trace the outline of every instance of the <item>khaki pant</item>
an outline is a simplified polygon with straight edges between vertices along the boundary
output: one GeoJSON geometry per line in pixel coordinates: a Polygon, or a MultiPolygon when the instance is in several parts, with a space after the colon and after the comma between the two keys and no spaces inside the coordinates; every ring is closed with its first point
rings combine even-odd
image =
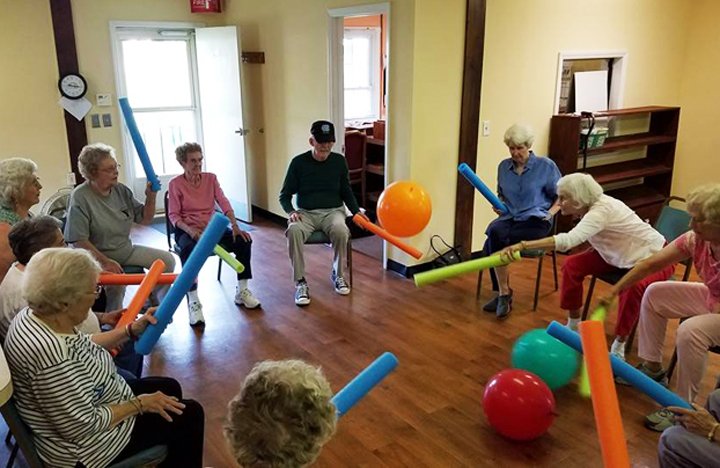
{"type": "MultiPolygon", "coordinates": [[[[148,269],[156,259],[161,259],[165,264],[165,273],[172,273],[175,268],[175,258],[170,252],[140,245],[133,245],[132,251],[129,257],[120,264],[123,266],[139,266],[148,269]]],[[[126,286],[106,286],[105,290],[107,298],[106,305],[106,311],[111,311],[123,308],[126,286]]],[[[170,285],[162,285],[154,288],[150,300],[153,306],[158,305],[169,289],[170,285]]]]}
{"type": "Polygon", "coordinates": [[[707,308],[709,291],[705,284],[694,282],[664,281],[651,284],[646,290],[642,302],[638,329],[639,337],[639,357],[647,361],[661,362],[667,324],[669,319],[687,319],[677,328],[677,394],[687,401],[692,402],[698,393],[705,369],[709,347],[720,345],[720,315],[714,314],[707,308]]]}
{"type": "Polygon", "coordinates": [[[293,278],[295,282],[305,277],[305,266],[303,250],[306,241],[314,231],[321,230],[328,236],[332,245],[334,254],[333,263],[333,269],[337,276],[344,277],[347,254],[347,244],[350,234],[345,222],[345,211],[343,207],[328,209],[306,210],[298,210],[301,218],[298,222],[289,222],[288,227],[285,234],[288,240],[288,249],[293,271],[293,278]]]}

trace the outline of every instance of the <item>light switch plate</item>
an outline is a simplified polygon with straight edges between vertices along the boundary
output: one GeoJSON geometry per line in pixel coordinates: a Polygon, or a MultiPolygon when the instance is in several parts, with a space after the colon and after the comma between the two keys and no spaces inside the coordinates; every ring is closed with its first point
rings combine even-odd
{"type": "Polygon", "coordinates": [[[111,93],[98,93],[96,96],[96,105],[99,107],[108,107],[112,105],[111,97],[111,93]]]}
{"type": "Polygon", "coordinates": [[[482,135],[485,136],[489,136],[490,134],[490,122],[489,120],[486,120],[482,121],[482,135]]]}

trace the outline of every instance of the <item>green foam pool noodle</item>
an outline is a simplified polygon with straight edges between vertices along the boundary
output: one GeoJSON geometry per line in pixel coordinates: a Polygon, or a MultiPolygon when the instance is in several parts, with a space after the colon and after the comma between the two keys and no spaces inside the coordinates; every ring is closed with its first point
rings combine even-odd
{"type": "MultiPolygon", "coordinates": [[[[417,287],[419,287],[456,276],[463,274],[500,266],[507,265],[509,262],[503,259],[498,253],[490,256],[464,262],[420,273],[414,275],[414,280],[417,287]]],[[[520,252],[516,251],[513,255],[515,260],[520,260],[520,252]]]]}
{"type": "Polygon", "coordinates": [[[239,261],[223,248],[217,244],[214,248],[213,252],[217,255],[232,268],[238,273],[243,272],[245,268],[239,261]]]}

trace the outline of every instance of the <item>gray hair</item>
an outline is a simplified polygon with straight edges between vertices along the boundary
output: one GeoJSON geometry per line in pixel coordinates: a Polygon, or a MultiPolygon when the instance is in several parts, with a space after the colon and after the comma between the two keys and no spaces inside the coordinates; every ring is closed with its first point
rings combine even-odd
{"type": "Polygon", "coordinates": [[[514,145],[518,146],[523,145],[530,149],[534,141],[534,132],[530,126],[522,124],[514,124],[505,131],[504,138],[504,142],[507,146],[514,145]]]}
{"type": "Polygon", "coordinates": [[[29,262],[33,255],[43,249],[54,246],[61,228],[61,222],[52,216],[44,215],[28,218],[21,221],[14,225],[9,232],[8,237],[8,241],[11,249],[14,255],[20,264],[25,265],[29,262]]]}
{"type": "Polygon", "coordinates": [[[335,432],[337,419],[336,410],[331,401],[332,391],[320,369],[299,360],[265,361],[255,365],[245,380],[239,394],[229,403],[227,420],[223,430],[238,463],[243,467],[259,464],[275,467],[298,467],[310,464],[317,458],[322,447],[335,432]]]}
{"type": "Polygon", "coordinates": [[[194,152],[198,152],[202,153],[202,147],[197,143],[191,142],[187,142],[182,145],[178,146],[175,151],[176,156],[176,160],[180,163],[185,163],[187,160],[187,154],[194,152]]]}
{"type": "Polygon", "coordinates": [[[563,176],[559,180],[557,184],[558,193],[562,192],[562,195],[570,199],[575,204],[576,208],[589,208],[597,202],[603,194],[603,189],[600,184],[596,182],[594,178],[588,174],[578,172],[563,176]]]}
{"type": "Polygon", "coordinates": [[[689,193],[687,201],[687,207],[688,211],[698,212],[706,222],[714,224],[720,224],[720,184],[715,183],[713,184],[705,184],[694,189],[689,193]]]}
{"type": "Polygon", "coordinates": [[[78,158],[78,165],[80,173],[84,178],[89,180],[93,179],[97,172],[101,161],[109,157],[116,160],[114,150],[111,146],[101,143],[95,143],[83,147],[78,158]]]}
{"type": "Polygon", "coordinates": [[[0,161],[0,205],[4,206],[15,210],[17,201],[21,198],[22,192],[28,184],[34,181],[33,177],[37,171],[37,165],[31,160],[23,158],[12,158],[0,161]]]}
{"type": "Polygon", "coordinates": [[[100,264],[96,261],[88,251],[81,249],[55,248],[47,248],[34,255],[28,263],[25,271],[22,290],[23,296],[34,312],[40,315],[52,315],[66,310],[68,305],[76,302],[83,293],[87,293],[96,283],[101,270],[100,264]]]}

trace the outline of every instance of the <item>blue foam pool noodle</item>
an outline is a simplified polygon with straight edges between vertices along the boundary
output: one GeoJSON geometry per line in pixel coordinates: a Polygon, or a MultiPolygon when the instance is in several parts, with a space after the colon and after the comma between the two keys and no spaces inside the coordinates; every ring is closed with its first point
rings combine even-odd
{"type": "Polygon", "coordinates": [[[398,360],[391,352],[385,352],[359,374],[341,390],[334,395],[331,401],[336,406],[338,418],[346,413],[376,385],[398,366],[398,360]]]}
{"type": "Polygon", "coordinates": [[[458,167],[458,171],[490,202],[492,206],[504,214],[508,213],[507,207],[496,195],[496,194],[485,185],[473,170],[465,163],[461,163],[458,167]]]}
{"type": "Polygon", "coordinates": [[[151,184],[151,190],[155,192],[159,191],[161,187],[160,181],[154,170],[135,120],[133,112],[126,97],[121,97],[119,100],[120,107],[126,123],[129,132],[137,152],[146,175],[147,179],[151,184]]]}
{"type": "MultiPolygon", "coordinates": [[[[691,405],[680,397],[646,375],[625,362],[614,356],[610,355],[611,366],[614,374],[626,381],[664,407],[671,406],[677,406],[693,410],[691,405]]],[[[582,346],[580,336],[571,330],[555,321],[554,321],[547,327],[547,333],[569,346],[582,353],[582,346]]]]}
{"type": "Polygon", "coordinates": [[[154,315],[157,320],[156,324],[148,326],[135,344],[135,349],[139,354],[148,355],[171,320],[173,315],[187,292],[193,284],[200,270],[218,242],[222,237],[229,222],[228,218],[221,214],[215,213],[199,239],[183,268],[159,306],[154,315]]]}

